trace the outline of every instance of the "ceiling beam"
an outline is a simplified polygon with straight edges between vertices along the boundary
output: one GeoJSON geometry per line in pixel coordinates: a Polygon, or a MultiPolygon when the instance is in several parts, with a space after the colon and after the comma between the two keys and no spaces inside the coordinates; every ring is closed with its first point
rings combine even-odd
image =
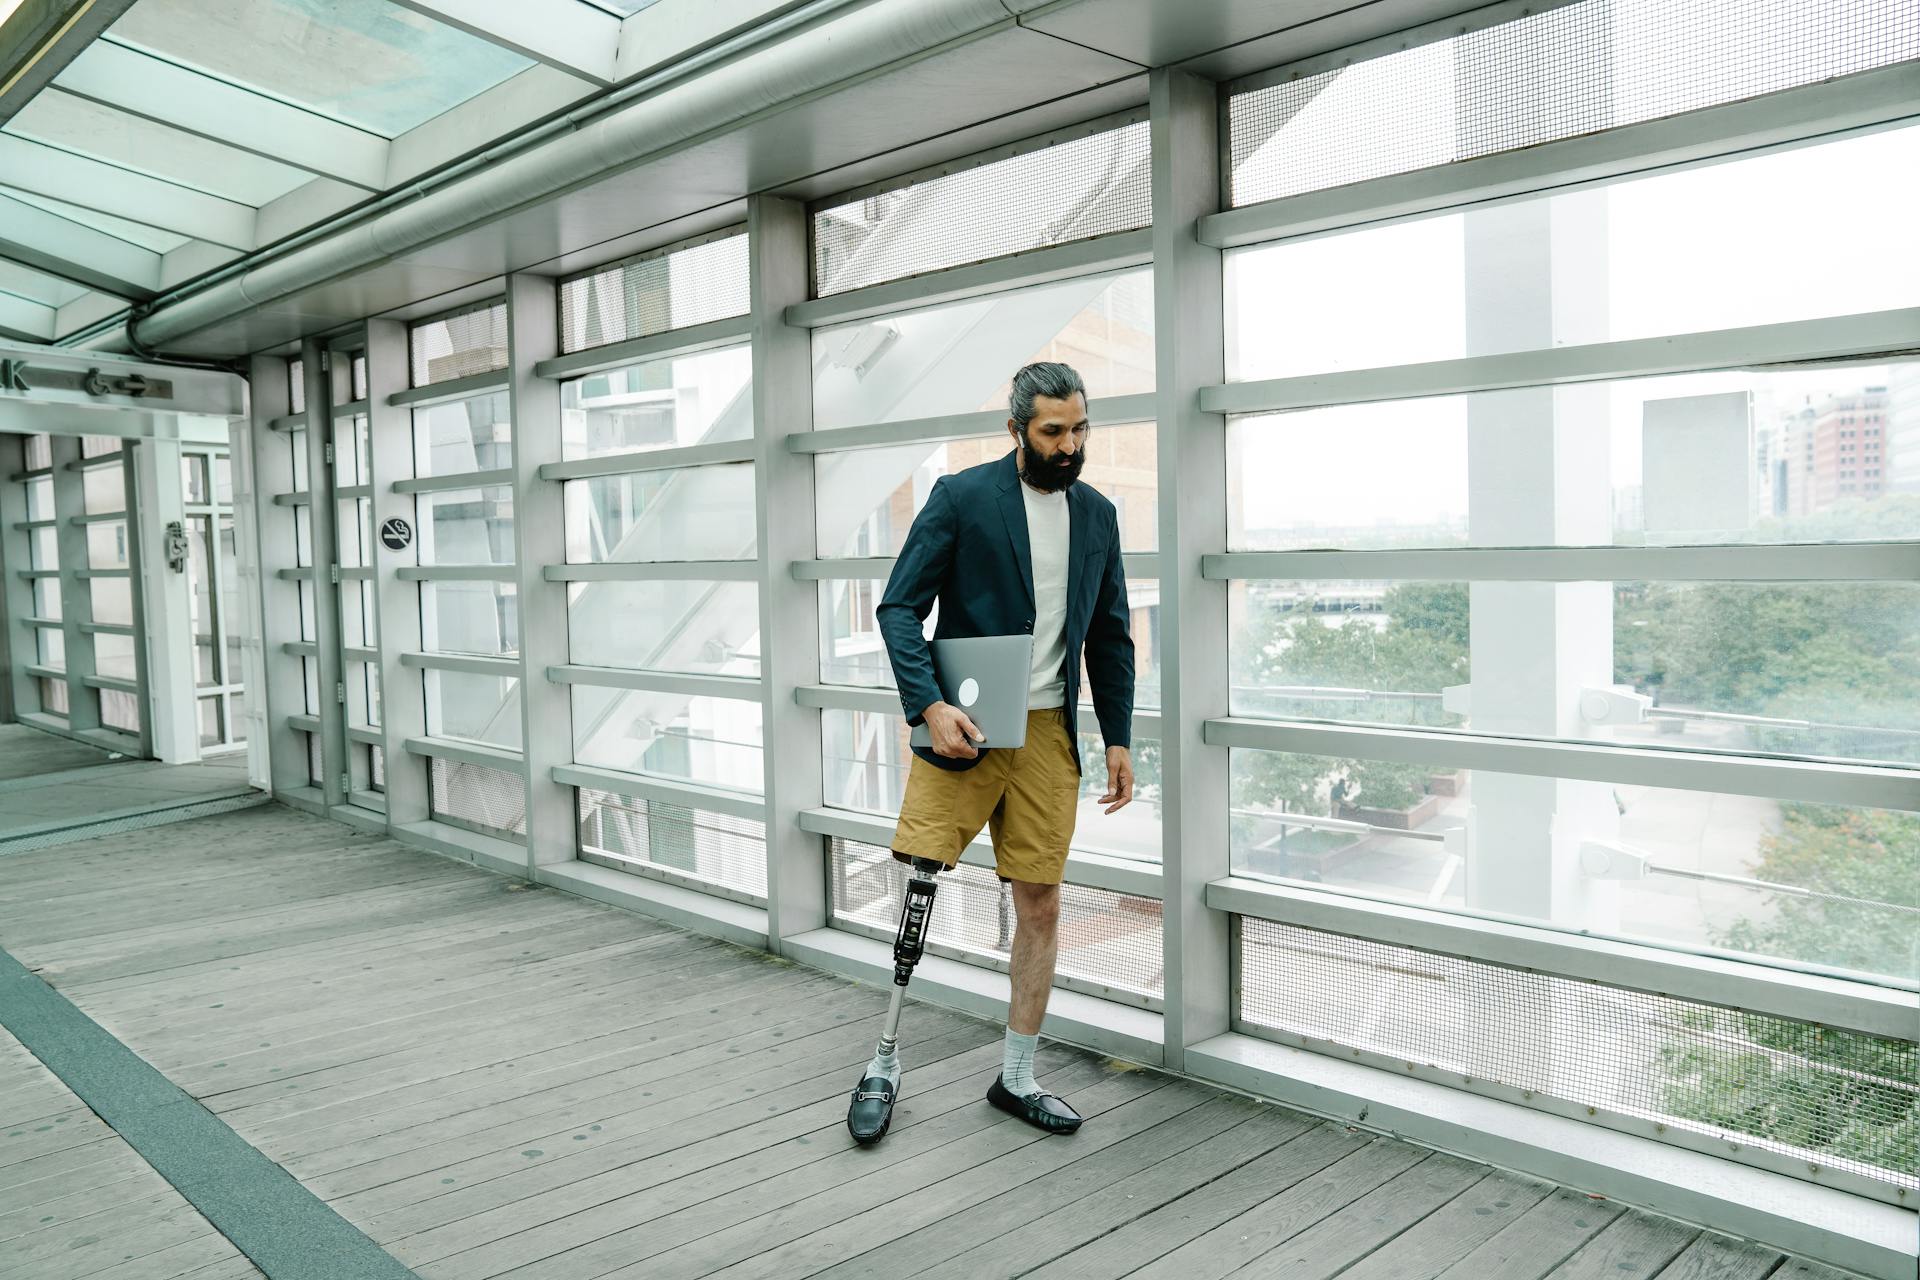
{"type": "Polygon", "coordinates": [[[0,256],[89,288],[140,301],[151,299],[160,289],[161,254],[0,193],[0,256]]]}
{"type": "Polygon", "coordinates": [[[105,106],[369,191],[380,191],[387,170],[389,142],[384,138],[114,42],[103,39],[74,61],[58,80],[59,89],[105,106]]]}
{"type": "Polygon", "coordinates": [[[24,337],[32,341],[51,342],[54,337],[56,308],[0,291],[0,331],[24,337]]]}
{"type": "Polygon", "coordinates": [[[100,34],[132,6],[134,0],[22,0],[0,26],[0,121],[1,125],[50,82],[100,34]]]}
{"type": "Polygon", "coordinates": [[[256,248],[256,215],[252,207],[19,137],[0,133],[0,173],[16,188],[151,227],[245,251],[256,248]]]}
{"type": "Polygon", "coordinates": [[[394,0],[396,4],[486,41],[602,87],[613,85],[622,24],[621,18],[587,4],[576,3],[560,5],[529,4],[524,0],[394,0]]]}

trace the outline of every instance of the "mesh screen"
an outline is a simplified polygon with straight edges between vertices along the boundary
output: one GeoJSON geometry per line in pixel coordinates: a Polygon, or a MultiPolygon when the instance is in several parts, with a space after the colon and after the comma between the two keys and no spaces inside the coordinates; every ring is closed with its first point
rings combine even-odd
{"type": "MultiPolygon", "coordinates": [[[[1057,973],[1157,1000],[1162,994],[1162,915],[1159,901],[1076,885],[1062,885],[1057,973]]],[[[963,864],[954,871],[940,873],[929,946],[1007,961],[1016,921],[1011,895],[992,870],[963,864]]],[[[891,937],[897,928],[908,869],[883,848],[834,837],[830,840],[832,909],[835,918],[869,926],[891,937]]]]}
{"type": "Polygon", "coordinates": [[[378,792],[385,792],[384,751],[382,747],[369,745],[368,749],[369,755],[369,785],[371,790],[378,792]]]}
{"type": "Polygon", "coordinates": [[[1148,226],[1152,219],[1148,125],[1143,121],[1021,155],[980,164],[892,191],[851,200],[815,212],[812,225],[815,294],[822,297],[891,280],[1148,226]]]}
{"type": "Polygon", "coordinates": [[[1239,917],[1239,1016],[1249,1029],[1276,1032],[1314,1049],[1364,1052],[1609,1113],[1712,1136],[1903,1187],[1920,1188],[1915,1132],[1920,1129],[1920,1057],[1911,1041],[1885,1040],[1292,926],[1239,917]]]}
{"type": "Polygon", "coordinates": [[[82,457],[88,459],[97,458],[120,453],[123,443],[120,437],[107,435],[83,435],[81,447],[82,457]]]}
{"type": "Polygon", "coordinates": [[[505,839],[524,841],[526,828],[524,788],[520,776],[499,769],[435,757],[430,759],[431,817],[505,839]]]}
{"type": "Polygon", "coordinates": [[[1623,126],[1920,57],[1920,7],[1907,0],[1835,0],[1817,5],[1784,0],[1588,0],[1231,97],[1229,108],[1232,203],[1247,204],[1623,126]]]}
{"type": "Polygon", "coordinates": [[[69,715],[69,691],[66,681],[43,677],[40,680],[40,691],[43,711],[63,717],[69,715]]]}
{"type": "Polygon", "coordinates": [[[418,387],[505,368],[508,361],[508,340],[506,306],[501,302],[414,325],[409,331],[412,385],[418,387]]]}
{"type": "Polygon", "coordinates": [[[288,361],[290,411],[296,414],[305,412],[304,362],[300,358],[288,361]]]}
{"type": "Polygon", "coordinates": [[[317,734],[309,733],[304,735],[307,740],[308,762],[308,777],[311,784],[318,786],[323,784],[325,770],[323,759],[321,737],[317,734]]]}
{"type": "Polygon", "coordinates": [[[100,722],[105,727],[136,735],[140,732],[140,701],[137,695],[123,690],[105,689],[99,691],[100,722]]]}
{"type": "Polygon", "coordinates": [[[578,790],[579,842],[584,851],[651,866],[734,890],[765,901],[767,884],[765,822],[584,788],[578,790]]]}
{"type": "Polygon", "coordinates": [[[562,350],[571,352],[745,314],[750,310],[747,236],[742,233],[685,248],[653,251],[563,282],[560,289],[562,350]]]}
{"type": "Polygon", "coordinates": [[[52,462],[49,434],[38,433],[24,436],[24,463],[27,470],[45,470],[51,468],[52,462]]]}

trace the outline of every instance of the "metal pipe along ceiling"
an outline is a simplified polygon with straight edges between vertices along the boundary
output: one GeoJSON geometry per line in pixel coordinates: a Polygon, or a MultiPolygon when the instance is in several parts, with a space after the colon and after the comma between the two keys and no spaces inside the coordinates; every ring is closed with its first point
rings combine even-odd
{"type": "Polygon", "coordinates": [[[352,273],[373,268],[437,241],[546,200],[804,98],[1015,23],[999,0],[872,0],[771,44],[760,46],[585,122],[541,146],[516,149],[510,140],[497,161],[384,211],[372,213],[334,235],[298,246],[162,306],[134,323],[133,338],[152,350],[226,319],[352,273]]]}

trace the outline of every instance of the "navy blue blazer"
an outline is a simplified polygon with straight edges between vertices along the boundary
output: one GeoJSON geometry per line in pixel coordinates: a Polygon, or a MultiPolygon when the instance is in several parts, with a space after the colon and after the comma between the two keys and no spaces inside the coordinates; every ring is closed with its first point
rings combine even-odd
{"type": "MultiPolygon", "coordinates": [[[[937,599],[939,610],[935,639],[1030,634],[1036,615],[1027,517],[1013,450],[1000,459],[939,478],[909,533],[876,611],[909,725],[920,725],[927,707],[942,699],[922,624],[937,599]]],[[[1070,530],[1064,664],[1066,725],[1078,768],[1077,712],[1083,647],[1100,732],[1107,746],[1130,747],[1134,686],[1134,653],[1116,510],[1111,501],[1081,481],[1067,489],[1070,530]]],[[[914,754],[945,770],[965,770],[985,757],[950,759],[916,746],[914,754]]]]}

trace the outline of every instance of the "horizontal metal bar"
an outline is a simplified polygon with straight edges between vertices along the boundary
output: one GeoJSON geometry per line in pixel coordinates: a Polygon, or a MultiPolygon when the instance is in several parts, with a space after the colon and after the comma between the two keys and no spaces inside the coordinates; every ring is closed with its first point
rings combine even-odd
{"type": "Polygon", "coordinates": [[[617,562],[543,566],[544,580],[554,582],[589,581],[651,581],[676,580],[755,581],[759,574],[759,563],[754,560],[726,560],[722,561],[687,561],[617,562]]]}
{"type": "Polygon", "coordinates": [[[403,652],[398,656],[402,665],[410,668],[442,670],[517,679],[521,672],[521,664],[518,658],[495,657],[475,655],[462,655],[433,652],[403,652]]]}
{"type": "Polygon", "coordinates": [[[17,531],[30,531],[48,528],[56,528],[58,524],[57,519],[53,518],[26,520],[12,522],[12,528],[17,531]]]}
{"type": "Polygon", "coordinates": [[[395,569],[396,578],[403,581],[485,581],[518,582],[518,569],[512,565],[501,566],[489,565],[402,566],[395,569]]]}
{"type": "Polygon", "coordinates": [[[742,315],[608,344],[539,361],[533,367],[534,376],[553,379],[570,379],[649,361],[746,342],[750,339],[753,323],[752,315],[742,315]]]}
{"type": "MultiPolygon", "coordinates": [[[[885,423],[794,432],[786,436],[786,448],[793,453],[810,454],[925,443],[930,446],[943,441],[989,437],[1007,432],[1008,414],[995,410],[935,416],[885,423]]],[[[1157,420],[1157,397],[1151,393],[1098,398],[1089,405],[1089,414],[1099,425],[1123,425],[1157,420]]]]}
{"type": "Polygon", "coordinates": [[[1231,717],[1204,721],[1203,738],[1208,745],[1329,756],[1351,756],[1382,761],[1760,797],[1768,799],[1920,811],[1920,770],[1557,740],[1512,738],[1448,731],[1318,723],[1280,722],[1231,717]]]}
{"type": "Polygon", "coordinates": [[[341,419],[367,415],[370,410],[370,402],[366,397],[336,404],[331,411],[331,415],[336,421],[341,419]]]}
{"type": "Polygon", "coordinates": [[[354,580],[371,581],[374,575],[374,570],[368,566],[333,566],[333,576],[340,581],[350,581],[354,580]]]}
{"type": "Polygon", "coordinates": [[[311,658],[318,657],[318,648],[316,642],[301,641],[283,642],[281,649],[282,653],[288,656],[311,658]]]}
{"type": "Polygon", "coordinates": [[[121,465],[124,459],[125,450],[123,446],[109,453],[77,459],[66,463],[64,469],[73,472],[82,472],[121,465]]]}
{"type": "MultiPolygon", "coordinates": [[[[1068,854],[1065,877],[1067,883],[1157,900],[1162,897],[1162,877],[1158,865],[1073,849],[1068,854]]],[[[801,810],[798,820],[802,829],[819,835],[853,840],[888,849],[898,824],[894,817],[830,808],[801,810]]],[[[995,865],[991,842],[982,838],[974,840],[962,853],[963,863],[991,868],[995,865]]]]}
{"type": "Polygon", "coordinates": [[[12,472],[8,476],[9,481],[13,483],[21,483],[35,479],[52,476],[55,470],[52,466],[38,468],[33,468],[12,472]]]}
{"type": "MultiPolygon", "coordinates": [[[[798,560],[791,563],[792,576],[799,581],[882,580],[890,577],[896,561],[893,557],[851,557],[798,560]]],[[[1159,554],[1155,552],[1123,553],[1123,572],[1128,579],[1155,579],[1161,576],[1159,554]]]]}
{"type": "Polygon", "coordinates": [[[18,577],[27,580],[56,579],[61,576],[61,570],[57,569],[24,569],[15,571],[18,577]]]}
{"type": "Polygon", "coordinates": [[[289,727],[297,731],[317,734],[321,732],[320,722],[316,716],[304,714],[291,714],[286,717],[286,722],[289,727]]]}
{"type": "Polygon", "coordinates": [[[1540,192],[1615,181],[1626,176],[1897,121],[1915,115],[1911,64],[1903,63],[1716,106],[1273,200],[1202,217],[1197,234],[1202,244],[1223,249],[1437,212],[1459,206],[1518,199],[1540,192]]]}
{"type": "Polygon", "coordinates": [[[272,500],[273,505],[284,507],[310,505],[312,501],[312,495],[310,490],[300,490],[288,493],[273,495],[272,500]]]}
{"type": "Polygon", "coordinates": [[[629,876],[639,877],[692,890],[704,895],[764,908],[766,897],[711,880],[672,869],[635,857],[582,847],[578,855],[579,861],[617,871],[629,876]]]}
{"type": "Polygon", "coordinates": [[[303,412],[284,415],[270,419],[267,425],[270,430],[278,432],[287,432],[307,429],[309,425],[309,417],[307,413],[303,412]]]}
{"type": "MultiPolygon", "coordinates": [[[[125,624],[112,624],[92,622],[79,623],[79,629],[83,634],[94,635],[102,634],[131,637],[136,634],[135,627],[125,624]]],[[[27,621],[39,622],[38,618],[27,621]]],[[[61,625],[56,621],[52,625],[61,625]]]]}
{"type": "Polygon", "coordinates": [[[1851,981],[1752,962],[1435,909],[1386,902],[1232,876],[1206,885],[1206,901],[1213,909],[1522,970],[1600,983],[1609,986],[1785,1018],[1875,1036],[1913,1041],[1920,1026],[1920,998],[1913,989],[1851,981]]]}
{"type": "Polygon", "coordinates": [[[1894,581],[1920,578],[1920,542],[1646,547],[1486,548],[1441,548],[1426,550],[1236,552],[1203,556],[1202,574],[1209,579],[1364,580],[1603,582],[1644,581],[1894,581]]]}
{"type": "Polygon", "coordinates": [[[23,668],[28,676],[65,681],[68,674],[64,669],[53,668],[35,663],[29,663],[23,668]]]}
{"type": "Polygon", "coordinates": [[[756,446],[750,439],[624,453],[540,465],[538,472],[540,479],[557,481],[710,465],[752,462],[756,446]]]}
{"type": "Polygon", "coordinates": [[[274,571],[276,578],[286,581],[311,581],[317,579],[317,574],[312,566],[304,567],[280,568],[274,571]]]}
{"type": "Polygon", "coordinates": [[[901,279],[788,306],[784,322],[799,328],[815,328],[1005,291],[1014,288],[1135,268],[1152,262],[1151,229],[1140,229],[901,279]]]}
{"type": "Polygon", "coordinates": [[[88,568],[75,570],[71,576],[79,580],[110,580],[131,579],[131,568],[88,568]]]}
{"type": "Polygon", "coordinates": [[[128,518],[125,510],[111,512],[83,514],[69,517],[69,524],[76,527],[82,527],[102,523],[123,522],[128,518]]]}
{"type": "MultiPolygon", "coordinates": [[[[20,624],[28,627],[61,628],[65,625],[63,619],[46,617],[35,615],[23,615],[17,619],[20,624]]],[[[82,624],[82,631],[92,624],[82,624]]]]}
{"type": "MultiPolygon", "coordinates": [[[[797,705],[832,710],[842,710],[899,716],[903,711],[897,690],[891,686],[855,686],[824,684],[797,685],[793,694],[797,705]]],[[[1160,735],[1162,720],[1159,710],[1136,708],[1132,715],[1132,726],[1141,735],[1155,739],[1160,735]]],[[[1077,707],[1082,717],[1092,716],[1096,709],[1089,703],[1083,702],[1077,707]]],[[[1084,718],[1081,725],[1088,731],[1094,731],[1095,726],[1084,718]]]]}
{"type": "Polygon", "coordinates": [[[472,398],[510,388],[508,371],[503,369],[484,372],[446,380],[423,387],[408,389],[388,395],[387,404],[391,406],[422,407],[472,398]]]}
{"type": "Polygon", "coordinates": [[[516,774],[520,772],[524,763],[524,754],[519,751],[477,743],[432,737],[410,737],[403,742],[404,749],[410,754],[432,758],[440,758],[494,768],[516,774]]]}
{"type": "Polygon", "coordinates": [[[750,820],[765,820],[765,804],[762,798],[750,794],[688,782],[635,775],[617,771],[575,764],[553,766],[551,776],[556,783],[695,808],[750,820]]]}
{"type": "Polygon", "coordinates": [[[337,486],[334,491],[334,495],[337,500],[369,499],[373,496],[371,484],[349,485],[337,486]]]}
{"type": "Polygon", "coordinates": [[[699,674],[570,665],[550,665],[545,673],[552,683],[629,689],[753,701],[759,700],[763,692],[762,680],[752,677],[699,674]]]}
{"type": "Polygon", "coordinates": [[[511,486],[516,476],[512,468],[498,468],[451,475],[420,477],[397,480],[392,486],[392,492],[400,494],[415,494],[486,487],[511,486]]]}
{"type": "Polygon", "coordinates": [[[379,658],[378,650],[372,648],[353,646],[343,646],[342,655],[345,660],[363,662],[377,662],[379,658]]]}
{"type": "Polygon", "coordinates": [[[140,685],[132,679],[93,674],[82,677],[82,684],[93,688],[120,691],[132,694],[139,694],[140,685]]]}
{"type": "Polygon", "coordinates": [[[369,790],[353,790],[348,795],[349,803],[360,808],[382,814],[386,813],[386,801],[383,793],[369,790]]]}
{"type": "Polygon", "coordinates": [[[346,736],[351,741],[365,745],[384,746],[385,736],[381,729],[368,727],[347,726],[346,736]]]}
{"type": "Polygon", "coordinates": [[[1920,349],[1920,307],[1900,309],[1656,337],[1564,346],[1382,367],[1347,370],[1202,387],[1199,402],[1202,411],[1224,414],[1266,413],[1338,405],[1467,394],[1518,388],[1642,378],[1694,372],[1794,367],[1845,359],[1882,359],[1920,349]]]}

